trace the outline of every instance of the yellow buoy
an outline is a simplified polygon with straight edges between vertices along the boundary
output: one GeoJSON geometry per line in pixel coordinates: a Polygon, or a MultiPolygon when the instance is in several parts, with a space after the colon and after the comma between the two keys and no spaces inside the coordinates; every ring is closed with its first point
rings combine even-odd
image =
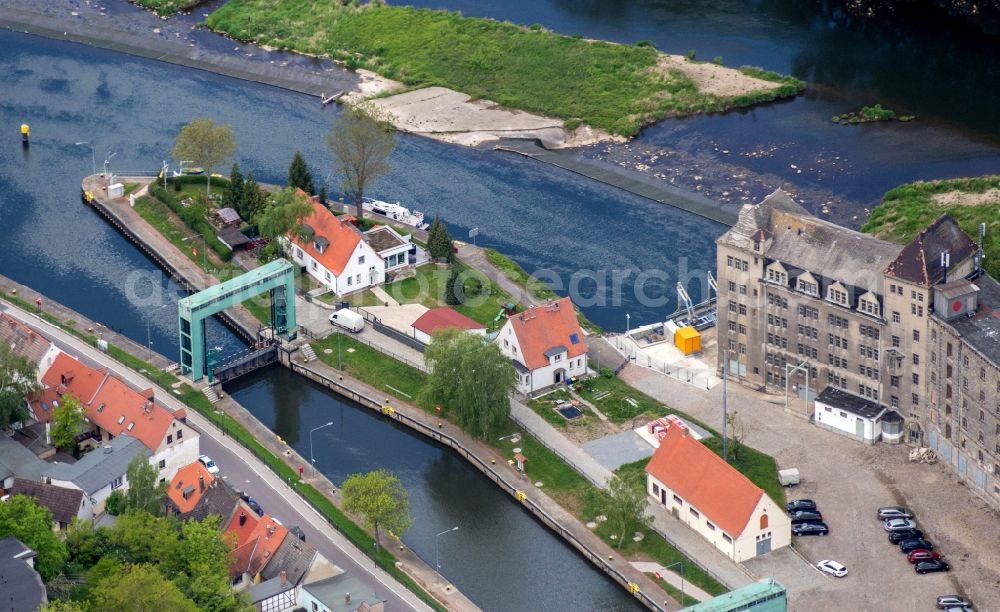
{"type": "Polygon", "coordinates": [[[30,126],[27,124],[22,124],[20,130],[21,128],[22,142],[27,143],[29,139],[30,133],[30,126]]]}

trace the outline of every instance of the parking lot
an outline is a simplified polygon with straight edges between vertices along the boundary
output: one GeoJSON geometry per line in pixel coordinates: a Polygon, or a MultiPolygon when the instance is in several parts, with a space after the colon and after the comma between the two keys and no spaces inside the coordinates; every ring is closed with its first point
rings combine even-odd
{"type": "MultiPolygon", "coordinates": [[[[789,589],[789,609],[802,612],[856,610],[934,610],[937,595],[959,593],[972,597],[978,610],[1000,610],[1000,515],[981,502],[942,465],[911,464],[907,459],[908,448],[884,445],[868,446],[811,425],[808,421],[785,414],[777,397],[770,401],[745,388],[730,384],[730,406],[739,406],[739,416],[746,419],[751,429],[745,443],[773,456],[780,467],[798,467],[803,483],[788,490],[788,498],[814,498],[831,530],[831,535],[794,538],[794,547],[812,564],[823,559],[837,560],[849,568],[848,577],[838,579],[824,575],[805,579],[805,568],[789,555],[768,555],[744,564],[758,576],[773,575],[789,589]],[[898,547],[891,544],[876,514],[878,506],[905,505],[913,511],[918,526],[952,566],[951,572],[917,575],[898,547]]],[[[721,390],[693,393],[691,388],[646,370],[628,367],[624,375],[633,385],[716,427],[721,427],[721,390]]]]}

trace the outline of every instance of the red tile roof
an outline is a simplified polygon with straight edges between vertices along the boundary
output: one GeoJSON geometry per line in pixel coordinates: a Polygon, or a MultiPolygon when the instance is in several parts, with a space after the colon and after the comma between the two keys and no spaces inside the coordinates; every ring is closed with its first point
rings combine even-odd
{"type": "Polygon", "coordinates": [[[97,426],[115,436],[125,433],[142,441],[154,453],[161,444],[175,420],[175,415],[163,407],[153,402],[152,390],[136,391],[117,378],[104,371],[94,369],[62,352],[42,378],[43,385],[56,390],[59,394],[68,394],[77,399],[85,408],[86,417],[97,426]]]}
{"type": "Polygon", "coordinates": [[[485,330],[486,326],[475,321],[449,307],[445,306],[430,309],[420,316],[417,320],[412,323],[413,328],[428,334],[432,334],[438,330],[449,328],[456,328],[466,330],[485,330]]]}
{"type": "MultiPolygon", "coordinates": [[[[317,201],[310,198],[305,199],[312,206],[313,212],[302,222],[312,228],[313,236],[307,241],[302,240],[295,230],[290,236],[292,242],[337,276],[342,273],[362,238],[361,233],[354,225],[335,216],[324,206],[317,201]],[[318,236],[326,239],[329,243],[321,254],[316,247],[315,240],[318,236]]],[[[305,193],[298,189],[297,192],[305,198],[305,193]]]]}
{"type": "Polygon", "coordinates": [[[0,313],[0,342],[10,347],[14,353],[28,359],[36,364],[38,364],[49,348],[51,344],[47,338],[36,332],[30,327],[5,313],[0,313]]]}
{"type": "Polygon", "coordinates": [[[51,422],[54,409],[57,407],[61,395],[57,389],[53,388],[45,388],[41,392],[34,395],[29,399],[29,405],[31,406],[35,420],[41,423],[46,423],[51,422]]]}
{"type": "Polygon", "coordinates": [[[177,471],[168,488],[167,493],[170,500],[181,514],[186,514],[193,510],[215,478],[200,461],[196,461],[181,468],[177,471]],[[185,499],[184,492],[188,490],[188,495],[185,499]]]}
{"type": "Polygon", "coordinates": [[[585,354],[587,349],[583,334],[571,301],[568,297],[533,308],[513,316],[509,320],[521,350],[521,360],[528,369],[533,370],[549,365],[549,359],[544,352],[561,345],[567,349],[569,359],[585,354]]]}
{"type": "Polygon", "coordinates": [[[268,515],[259,516],[246,505],[241,503],[224,531],[234,535],[235,539],[230,568],[230,575],[237,575],[244,572],[253,575],[259,573],[268,563],[288,533],[288,529],[278,523],[268,515]],[[244,524],[240,525],[240,515],[246,516],[244,524]]]}
{"type": "Polygon", "coordinates": [[[696,509],[733,538],[739,537],[745,529],[764,492],[746,477],[680,427],[670,427],[645,470],[696,509]]]}

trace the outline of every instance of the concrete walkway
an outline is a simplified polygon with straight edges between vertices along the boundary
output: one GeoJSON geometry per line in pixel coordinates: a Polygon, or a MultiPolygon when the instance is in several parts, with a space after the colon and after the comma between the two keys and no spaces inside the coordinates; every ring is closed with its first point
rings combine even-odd
{"type": "Polygon", "coordinates": [[[373,294],[386,306],[399,306],[399,302],[396,300],[385,291],[381,285],[374,285],[370,287],[373,294]]]}
{"type": "Polygon", "coordinates": [[[680,576],[659,563],[653,562],[632,562],[632,566],[646,574],[659,572],[665,581],[672,586],[682,591],[684,595],[692,597],[702,602],[712,598],[713,596],[690,582],[685,580],[680,576]]]}
{"type": "Polygon", "coordinates": [[[467,244],[460,244],[458,254],[458,258],[464,263],[479,270],[502,289],[512,296],[513,301],[524,306],[537,305],[541,303],[533,294],[511,280],[487,259],[485,249],[467,244]]]}
{"type": "Polygon", "coordinates": [[[188,409],[167,390],[113,360],[105,354],[58,328],[41,320],[36,316],[0,302],[6,313],[29,325],[45,336],[53,340],[61,349],[90,363],[106,368],[135,388],[155,388],[158,401],[171,411],[186,409],[188,422],[201,433],[200,447],[226,469],[224,473],[234,486],[246,491],[266,504],[268,512],[288,521],[293,521],[309,530],[309,540],[328,559],[352,574],[371,582],[374,589],[388,598],[392,609],[401,606],[406,609],[426,610],[430,608],[383,570],[376,568],[370,558],[355,547],[310,506],[299,498],[296,492],[244,447],[236,443],[195,411],[188,409]]]}

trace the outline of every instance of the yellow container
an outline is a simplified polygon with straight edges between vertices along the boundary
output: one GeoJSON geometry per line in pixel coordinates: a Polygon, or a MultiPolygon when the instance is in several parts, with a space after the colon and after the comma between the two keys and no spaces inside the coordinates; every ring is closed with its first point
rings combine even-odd
{"type": "Polygon", "coordinates": [[[675,334],[674,339],[675,346],[682,351],[683,354],[690,355],[701,351],[701,334],[693,327],[689,326],[678,329],[675,334]]]}

